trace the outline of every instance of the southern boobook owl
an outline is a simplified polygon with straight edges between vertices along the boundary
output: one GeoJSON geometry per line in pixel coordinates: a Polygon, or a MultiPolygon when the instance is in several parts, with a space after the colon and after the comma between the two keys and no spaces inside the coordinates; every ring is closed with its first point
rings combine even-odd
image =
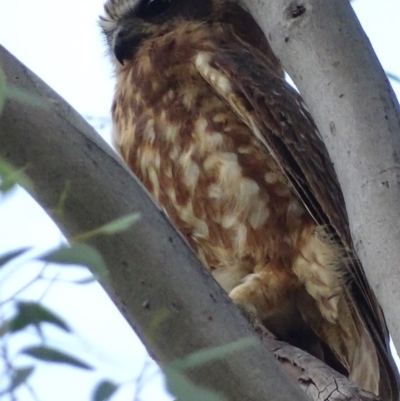
{"type": "Polygon", "coordinates": [[[108,0],[100,24],[108,44],[116,75],[116,88],[112,109],[114,142],[124,160],[152,194],[194,249],[206,267],[235,302],[253,312],[279,338],[308,351],[348,376],[363,388],[380,395],[386,400],[398,400],[398,374],[390,352],[388,331],[379,305],[367,282],[362,268],[354,252],[343,197],[327,152],[315,125],[301,98],[284,80],[282,68],[261,31],[251,16],[234,3],[224,0],[108,0]]]}

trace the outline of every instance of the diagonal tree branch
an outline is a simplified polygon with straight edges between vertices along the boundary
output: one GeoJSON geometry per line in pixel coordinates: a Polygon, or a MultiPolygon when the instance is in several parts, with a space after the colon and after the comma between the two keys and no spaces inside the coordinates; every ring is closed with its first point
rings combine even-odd
{"type": "MultiPolygon", "coordinates": [[[[42,107],[8,99],[0,119],[0,155],[17,167],[24,167],[35,185],[34,197],[56,222],[66,236],[70,237],[97,227],[116,218],[134,211],[141,211],[142,219],[127,231],[111,237],[97,237],[91,242],[102,254],[109,268],[110,281],[103,284],[111,298],[143,341],[154,358],[162,365],[201,349],[230,343],[256,334],[247,321],[197,259],[183,239],[149,197],[143,187],[119,161],[111,150],[86,122],[70,106],[0,45],[0,62],[9,83],[38,97],[42,107]],[[53,212],[67,184],[69,188],[62,215],[53,212]]],[[[259,345],[191,371],[190,376],[196,383],[224,394],[231,401],[279,401],[308,400],[306,396],[294,382],[295,380],[313,400],[378,400],[375,396],[359,389],[345,378],[304,352],[263,335],[259,345]],[[294,381],[279,367],[268,349],[274,354],[275,358],[294,381]]]]}
{"type": "MultiPolygon", "coordinates": [[[[143,218],[128,230],[114,236],[97,237],[91,242],[102,254],[109,268],[110,282],[104,284],[107,292],[158,362],[164,364],[197,350],[229,343],[255,334],[248,323],[207,271],[161,211],[153,202],[140,184],[94,131],[71,107],[5,50],[1,49],[0,62],[9,82],[38,96],[49,107],[45,108],[8,100],[0,118],[0,155],[17,167],[26,167],[26,172],[35,184],[35,198],[56,222],[67,238],[100,226],[120,216],[139,211],[143,218]],[[52,213],[67,183],[70,187],[61,217],[52,213]]],[[[191,376],[197,383],[222,393],[230,400],[264,401],[270,398],[278,401],[307,400],[304,394],[279,367],[270,353],[260,345],[192,371],[191,376]]]]}

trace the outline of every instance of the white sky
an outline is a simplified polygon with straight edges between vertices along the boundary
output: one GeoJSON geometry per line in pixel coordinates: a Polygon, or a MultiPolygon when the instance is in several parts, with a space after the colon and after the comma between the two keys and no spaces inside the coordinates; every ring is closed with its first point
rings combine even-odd
{"type": "MultiPolygon", "coordinates": [[[[0,42],[64,98],[83,115],[103,118],[108,116],[111,101],[113,86],[111,71],[97,24],[97,17],[102,11],[103,0],[70,0],[66,2],[51,0],[0,0],[0,42]]],[[[41,401],[88,400],[95,381],[105,377],[120,381],[132,380],[141,372],[146,359],[145,350],[109,299],[98,285],[76,286],[56,282],[44,296],[43,302],[66,319],[78,335],[74,336],[62,335],[52,328],[46,331],[52,345],[64,349],[91,362],[100,368],[94,374],[57,365],[41,365],[31,382],[41,401]]],[[[29,245],[43,249],[58,245],[61,237],[58,230],[44,213],[22,190],[18,190],[0,202],[0,254],[14,248],[29,245]]],[[[400,75],[400,54],[397,50],[400,36],[400,0],[356,0],[353,4],[360,19],[385,70],[400,75]]],[[[37,272],[38,264],[30,264],[0,272],[0,301],[6,298],[37,272]],[[4,275],[11,272],[11,276],[5,282],[4,275]]],[[[160,376],[154,375],[155,368],[151,367],[146,372],[146,376],[151,377],[141,395],[140,401],[163,401],[169,399],[163,392],[160,376]]],[[[11,351],[15,353],[22,345],[30,345],[35,337],[31,335],[20,335],[10,343],[11,351]]],[[[46,286],[39,283],[23,294],[23,299],[39,299],[46,286]]],[[[129,386],[116,396],[115,400],[133,400],[133,386],[129,386]]],[[[20,391],[19,400],[30,400],[31,396],[25,391],[20,391]]],[[[394,84],[395,91],[400,95],[400,84],[394,84]]],[[[66,273],[82,275],[82,269],[66,273]]],[[[21,358],[21,364],[29,364],[29,358],[21,358]]]]}

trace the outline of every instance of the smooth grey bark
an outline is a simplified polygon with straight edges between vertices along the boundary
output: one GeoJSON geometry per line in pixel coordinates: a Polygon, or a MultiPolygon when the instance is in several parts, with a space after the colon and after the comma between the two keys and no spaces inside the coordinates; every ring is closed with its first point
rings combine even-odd
{"type": "Polygon", "coordinates": [[[244,7],[249,10],[263,30],[274,51],[293,80],[310,110],[323,137],[335,167],[345,198],[354,243],[369,280],[383,308],[394,343],[400,351],[400,321],[399,317],[400,291],[400,120],[399,105],[386,76],[349,2],[341,0],[238,0],[244,7]]]}
{"type": "MultiPolygon", "coordinates": [[[[102,284],[124,316],[143,341],[154,358],[162,365],[200,349],[231,343],[236,340],[255,335],[254,330],[204,268],[182,238],[150,198],[142,186],[119,160],[108,146],[70,106],[0,45],[0,62],[9,83],[38,97],[41,107],[8,99],[0,119],[0,156],[19,168],[23,167],[35,185],[34,197],[53,219],[68,238],[100,226],[122,215],[139,211],[143,218],[127,231],[114,236],[93,238],[92,244],[103,256],[109,268],[110,281],[102,284]],[[61,195],[68,188],[62,214],[54,212],[61,195]]],[[[267,336],[257,336],[261,342],[256,346],[190,372],[190,376],[195,382],[224,394],[231,401],[280,401],[307,400],[305,393],[313,400],[340,401],[351,400],[378,401],[377,397],[358,388],[347,379],[304,352],[267,336]]]]}

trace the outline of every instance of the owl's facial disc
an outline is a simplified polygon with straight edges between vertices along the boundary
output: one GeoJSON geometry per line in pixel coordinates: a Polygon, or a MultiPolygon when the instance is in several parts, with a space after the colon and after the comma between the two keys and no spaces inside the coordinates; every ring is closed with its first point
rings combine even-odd
{"type": "Polygon", "coordinates": [[[179,23],[184,21],[205,20],[210,14],[212,7],[212,0],[107,0],[105,7],[105,16],[100,18],[100,25],[106,38],[111,51],[115,56],[119,63],[124,64],[124,61],[131,60],[135,55],[140,45],[144,39],[154,37],[164,34],[174,27],[174,22],[179,23]]]}
{"type": "Polygon", "coordinates": [[[170,8],[173,0],[140,0],[132,10],[127,12],[120,18],[116,28],[113,33],[112,38],[112,50],[117,60],[123,65],[125,60],[131,59],[135,54],[142,40],[150,36],[145,27],[145,21],[154,20],[159,20],[170,8]]]}

